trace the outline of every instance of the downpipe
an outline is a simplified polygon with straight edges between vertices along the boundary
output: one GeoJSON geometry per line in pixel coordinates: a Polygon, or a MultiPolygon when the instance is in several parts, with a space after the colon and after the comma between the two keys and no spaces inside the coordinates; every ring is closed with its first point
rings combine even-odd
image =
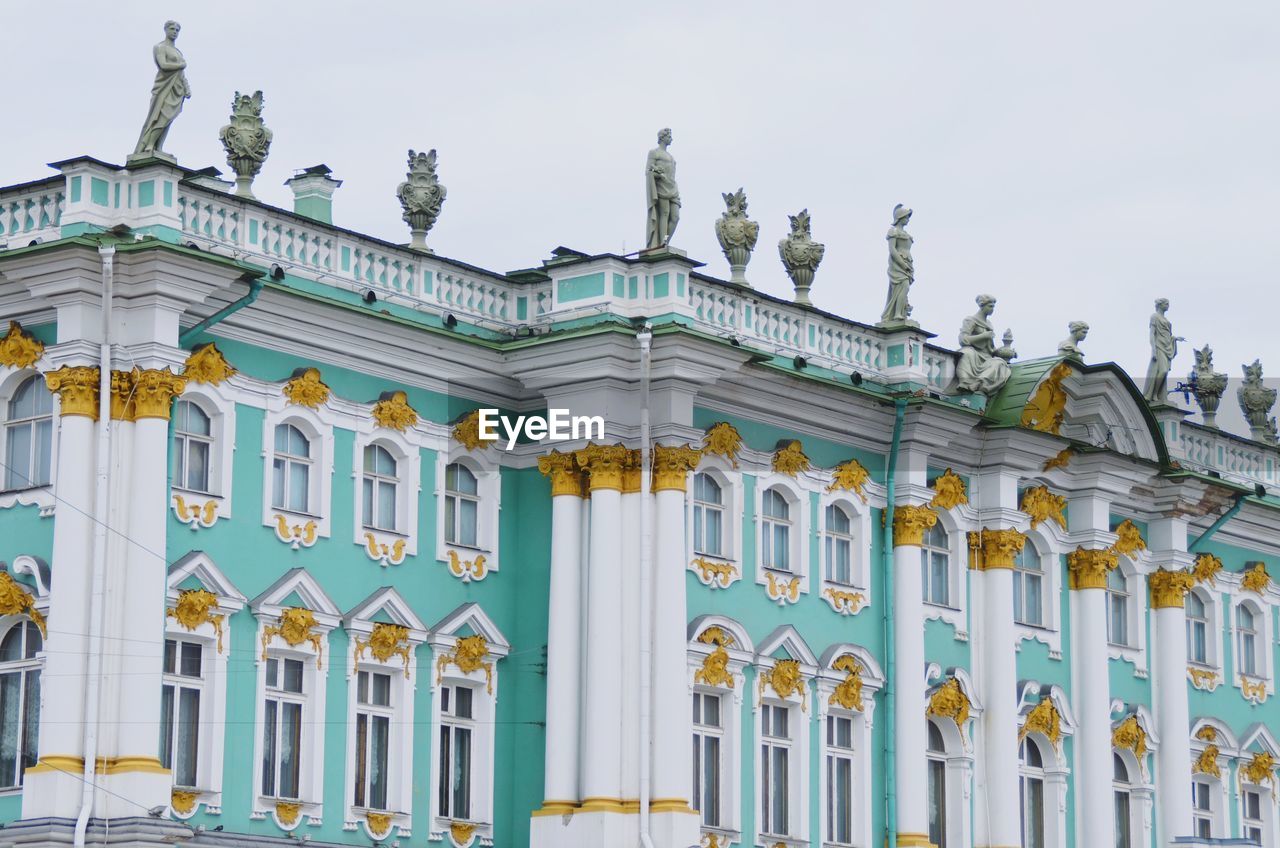
{"type": "Polygon", "coordinates": [[[652,593],[653,589],[652,562],[653,535],[650,498],[651,494],[651,437],[649,407],[650,362],[652,333],[650,325],[647,321],[636,336],[640,353],[640,435],[641,465],[639,518],[640,522],[639,582],[640,661],[639,703],[639,839],[641,848],[655,848],[651,837],[650,788],[651,778],[652,718],[651,690],[652,686],[652,593]]]}
{"type": "Polygon", "coordinates": [[[886,502],[882,552],[882,574],[883,586],[885,655],[885,708],[884,777],[886,796],[886,848],[897,848],[896,801],[896,756],[894,711],[896,700],[896,653],[893,635],[894,631],[893,538],[896,468],[907,401],[905,396],[894,400],[895,415],[886,473],[886,502]]]}

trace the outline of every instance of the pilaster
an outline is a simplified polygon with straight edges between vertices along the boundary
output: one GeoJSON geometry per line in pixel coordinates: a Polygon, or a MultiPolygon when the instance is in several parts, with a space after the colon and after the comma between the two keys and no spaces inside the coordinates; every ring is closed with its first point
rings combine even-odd
{"type": "Polygon", "coordinates": [[[928,506],[905,504],[895,508],[893,526],[894,585],[893,596],[894,625],[893,636],[897,661],[896,696],[894,707],[896,736],[895,760],[896,782],[899,787],[896,826],[899,846],[928,846],[928,816],[924,788],[927,784],[926,761],[926,700],[920,548],[924,532],[938,521],[936,513],[928,506]]]}

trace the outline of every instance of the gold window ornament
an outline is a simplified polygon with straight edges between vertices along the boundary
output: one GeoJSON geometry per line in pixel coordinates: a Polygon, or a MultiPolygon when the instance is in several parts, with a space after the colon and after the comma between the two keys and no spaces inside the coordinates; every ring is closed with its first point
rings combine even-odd
{"type": "Polygon", "coordinates": [[[1202,553],[1197,556],[1193,566],[1192,573],[1196,582],[1200,584],[1207,584],[1211,586],[1216,586],[1216,577],[1223,569],[1223,564],[1221,558],[1209,553],[1202,553]]]}
{"type": "Polygon", "coordinates": [[[1037,732],[1045,736],[1057,750],[1062,738],[1061,721],[1061,716],[1050,698],[1045,697],[1029,712],[1018,735],[1019,742],[1023,741],[1029,733],[1037,732]]]}
{"type": "MultiPolygon", "coordinates": [[[[786,699],[796,694],[802,694],[806,683],[797,660],[791,659],[783,659],[775,661],[771,669],[761,672],[758,689],[761,696],[767,688],[772,688],[779,698],[786,699]]],[[[806,709],[805,699],[801,697],[801,708],[806,709]]]]}
{"type": "Polygon", "coordinates": [[[290,403],[316,409],[327,401],[332,391],[321,379],[321,372],[315,366],[296,370],[282,388],[282,393],[290,403]]]}
{"type": "Polygon", "coordinates": [[[862,690],[863,686],[862,673],[862,666],[852,654],[843,654],[836,659],[832,665],[833,670],[844,672],[846,676],[834,689],[828,700],[829,704],[860,712],[864,709],[862,690]]]}
{"type": "Polygon", "coordinates": [[[415,409],[408,404],[406,392],[397,390],[385,394],[374,404],[371,410],[371,417],[378,426],[403,432],[417,424],[419,416],[415,409]]]}
{"type": "Polygon", "coordinates": [[[927,716],[950,718],[963,735],[965,731],[965,724],[969,720],[971,709],[971,704],[968,697],[964,692],[958,679],[953,676],[939,686],[930,698],[927,710],[927,716]]]}
{"type": "Polygon", "coordinates": [[[1036,528],[1042,523],[1050,520],[1054,522],[1063,530],[1067,529],[1065,513],[1066,503],[1066,497],[1055,494],[1045,486],[1041,486],[1027,489],[1023,494],[1019,510],[1031,517],[1031,527],[1036,528]]]}
{"type": "Polygon", "coordinates": [[[712,626],[703,631],[697,638],[698,642],[715,646],[711,653],[704,658],[701,668],[695,672],[695,682],[714,687],[726,686],[732,690],[736,685],[729,667],[730,658],[726,648],[734,643],[734,636],[717,626],[712,626]]]}
{"type": "Polygon", "coordinates": [[[223,624],[226,616],[215,613],[218,601],[216,595],[205,589],[181,590],[173,607],[167,610],[167,617],[173,618],[187,631],[192,632],[205,623],[211,624],[216,634],[217,642],[217,651],[220,655],[223,651],[223,624]]]}
{"type": "Polygon", "coordinates": [[[44,344],[25,332],[18,321],[10,321],[8,331],[0,340],[0,365],[17,369],[29,368],[35,364],[44,353],[44,344]]]}
{"type": "Polygon", "coordinates": [[[456,667],[464,674],[469,674],[482,669],[486,675],[487,694],[492,695],[493,663],[485,660],[488,655],[487,641],[483,635],[478,634],[458,639],[452,651],[441,655],[437,662],[437,686],[442,682],[445,669],[451,665],[456,667]]]}
{"type": "Polygon", "coordinates": [[[406,626],[383,622],[375,624],[367,639],[356,637],[355,642],[355,661],[359,662],[367,651],[380,662],[386,662],[397,655],[403,659],[405,679],[409,679],[412,660],[412,647],[408,641],[409,631],[406,626]]]}
{"type": "Polygon", "coordinates": [[[1130,750],[1141,762],[1147,751],[1147,736],[1136,715],[1130,715],[1113,730],[1112,742],[1114,748],[1130,750]]]}
{"type": "Polygon", "coordinates": [[[773,471],[794,477],[798,474],[808,470],[812,467],[809,458],[804,454],[801,442],[797,440],[785,440],[784,444],[780,443],[772,458],[772,467],[773,471]]]}
{"type": "Polygon", "coordinates": [[[480,438],[479,425],[479,410],[477,409],[461,417],[455,422],[451,432],[453,440],[463,446],[469,453],[479,448],[484,450],[489,444],[480,438]]]}
{"type": "Polygon", "coordinates": [[[237,373],[214,343],[209,343],[196,346],[185,361],[182,373],[187,379],[198,384],[219,385],[237,373]]]}
{"type": "Polygon", "coordinates": [[[322,668],[323,635],[316,631],[318,623],[312,610],[300,607],[290,607],[282,610],[278,618],[277,624],[264,627],[262,637],[262,659],[266,661],[268,654],[268,647],[273,637],[279,636],[291,647],[296,647],[304,642],[309,643],[317,655],[317,668],[322,668]]]}
{"type": "Polygon", "coordinates": [[[832,481],[826,488],[826,492],[845,491],[852,491],[859,496],[863,503],[868,502],[864,489],[870,478],[870,473],[857,459],[851,458],[836,466],[832,471],[832,481]]]}
{"type": "Polygon", "coordinates": [[[1131,557],[1138,552],[1148,548],[1137,525],[1130,519],[1126,518],[1115,529],[1118,539],[1112,546],[1112,550],[1119,554],[1131,557]]]}
{"type": "Polygon", "coordinates": [[[930,506],[945,510],[949,510],[969,503],[965,481],[948,467],[934,482],[933,486],[935,494],[930,502],[930,506]]]}
{"type": "Polygon", "coordinates": [[[46,623],[45,618],[36,606],[34,597],[22,584],[17,581],[6,571],[0,571],[0,614],[7,615],[25,614],[36,626],[41,634],[42,638],[47,638],[46,623]]]}
{"type": "Polygon", "coordinates": [[[719,422],[708,428],[704,437],[702,450],[706,453],[718,455],[729,461],[734,469],[738,468],[738,456],[743,443],[742,437],[734,426],[727,422],[719,422]]]}
{"type": "Polygon", "coordinates": [[[1260,595],[1264,593],[1270,585],[1271,579],[1264,563],[1256,562],[1253,567],[1242,572],[1241,583],[1242,588],[1260,595]]]}

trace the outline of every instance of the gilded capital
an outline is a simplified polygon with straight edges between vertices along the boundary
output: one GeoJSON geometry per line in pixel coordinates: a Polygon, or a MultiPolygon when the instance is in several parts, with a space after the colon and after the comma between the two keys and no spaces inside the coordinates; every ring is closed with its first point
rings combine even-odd
{"type": "Polygon", "coordinates": [[[624,494],[633,494],[641,492],[642,453],[640,449],[627,449],[627,457],[623,471],[623,483],[622,490],[624,494]]]}
{"type": "Polygon", "coordinates": [[[583,468],[589,476],[591,491],[602,490],[614,490],[621,491],[623,487],[623,472],[627,459],[627,449],[621,445],[599,445],[592,443],[586,448],[576,451],[574,455],[579,466],[583,468]]]}
{"type": "Polygon", "coordinates": [[[187,383],[187,377],[173,373],[169,368],[142,370],[135,368],[132,373],[133,383],[133,420],[152,418],[169,420],[173,399],[184,391],[187,383]]]}
{"type": "Polygon", "coordinates": [[[567,495],[578,497],[582,494],[580,473],[573,455],[554,451],[546,455],[539,457],[538,464],[539,471],[551,479],[552,497],[567,495]]]}
{"type": "Polygon", "coordinates": [[[1085,549],[1079,546],[1076,551],[1070,552],[1068,556],[1069,585],[1072,590],[1089,589],[1105,589],[1108,574],[1118,566],[1118,556],[1113,549],[1085,549]]]}
{"type": "Polygon", "coordinates": [[[672,446],[654,445],[653,468],[653,490],[657,492],[668,490],[686,491],[688,473],[696,468],[701,458],[701,451],[686,444],[681,446],[672,446]]]}
{"type": "Polygon", "coordinates": [[[893,524],[893,546],[921,546],[925,532],[937,523],[939,516],[928,506],[903,505],[895,508],[893,524]]]}
{"type": "Polygon", "coordinates": [[[64,366],[45,374],[46,384],[50,391],[59,395],[61,404],[60,414],[64,416],[84,416],[98,420],[99,372],[98,367],[82,366],[64,366]]]}
{"type": "Polygon", "coordinates": [[[1016,556],[1023,550],[1027,539],[1026,535],[1012,529],[982,529],[981,534],[981,543],[982,549],[981,566],[982,570],[999,569],[1013,569],[1016,556]]]}
{"type": "Polygon", "coordinates": [[[133,371],[112,370],[111,375],[110,415],[112,420],[133,421],[135,417],[134,392],[135,384],[133,371]]]}
{"type": "Polygon", "coordinates": [[[1162,568],[1149,575],[1148,580],[1152,606],[1157,609],[1166,608],[1180,608],[1184,606],[1186,593],[1195,585],[1195,579],[1192,573],[1188,571],[1169,571],[1162,568]]]}

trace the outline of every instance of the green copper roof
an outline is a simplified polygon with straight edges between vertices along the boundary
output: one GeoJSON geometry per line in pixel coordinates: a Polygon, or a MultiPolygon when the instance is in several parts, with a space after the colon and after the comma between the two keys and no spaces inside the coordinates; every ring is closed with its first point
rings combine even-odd
{"type": "Polygon", "coordinates": [[[1001,389],[999,393],[988,402],[985,416],[997,425],[1015,426],[1020,423],[1022,412],[1028,400],[1041,380],[1060,362],[1068,361],[1075,366],[1079,363],[1055,356],[1016,363],[1011,365],[1011,377],[1001,389]]]}

